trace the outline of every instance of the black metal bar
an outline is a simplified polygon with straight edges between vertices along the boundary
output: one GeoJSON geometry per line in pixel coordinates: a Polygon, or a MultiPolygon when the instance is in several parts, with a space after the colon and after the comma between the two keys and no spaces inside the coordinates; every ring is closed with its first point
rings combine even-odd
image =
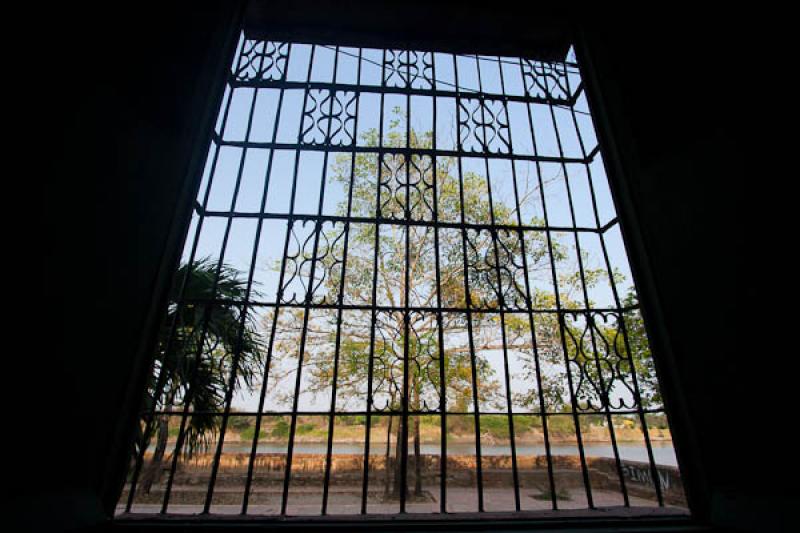
{"type": "MultiPolygon", "coordinates": [[[[274,327],[273,334],[267,348],[268,352],[265,362],[261,391],[259,397],[259,405],[257,413],[253,441],[249,458],[242,503],[241,514],[246,514],[249,500],[257,445],[262,421],[262,414],[269,374],[274,336],[274,327]]],[[[271,180],[274,157],[274,151],[270,151],[264,178],[264,190],[260,210],[262,214],[265,210],[267,197],[271,180]]],[[[278,128],[281,119],[284,91],[281,90],[277,101],[276,116],[272,134],[273,141],[277,136],[278,128]]],[[[260,233],[262,229],[262,220],[259,220],[256,241],[256,248],[260,240],[260,233]]],[[[279,286],[282,282],[284,267],[282,265],[279,286]]],[[[276,319],[279,311],[277,302],[274,311],[276,319]]],[[[288,46],[287,56],[291,56],[291,42],[288,46]]],[[[256,266],[252,263],[251,268],[251,276],[256,266]]],[[[289,227],[287,223],[287,237],[288,235],[289,227]]],[[[251,301],[250,307],[254,307],[251,301]]]]}
{"type": "MultiPolygon", "coordinates": [[[[293,221],[290,217],[287,226],[281,262],[276,299],[277,303],[273,312],[273,318],[268,346],[267,361],[265,365],[265,373],[259,403],[259,412],[263,411],[271,361],[273,355],[280,305],[282,298],[284,281],[290,236],[293,229],[293,221]]],[[[253,468],[260,428],[261,414],[257,419],[256,430],[254,434],[246,481],[245,496],[243,501],[242,514],[247,512],[252,481],[253,468]]],[[[294,168],[290,198],[290,212],[293,213],[296,195],[299,159],[299,151],[295,152],[294,168]]],[[[306,78],[310,79],[314,53],[313,45],[306,78]]],[[[308,91],[304,91],[303,110],[306,106],[308,91]]],[[[298,134],[298,140],[304,134],[300,126],[298,134]]],[[[278,126],[278,117],[276,117],[276,129],[278,126]]],[[[281,505],[286,498],[285,493],[281,505]]]]}
{"type": "Polygon", "coordinates": [[[405,87],[379,86],[372,86],[356,84],[317,82],[297,82],[282,80],[239,81],[233,80],[232,85],[237,88],[244,87],[251,88],[298,89],[316,89],[349,91],[357,94],[361,93],[374,94],[394,94],[407,96],[448,97],[454,98],[465,97],[474,97],[478,95],[490,98],[527,103],[536,103],[572,106],[572,99],[557,99],[503,94],[501,95],[466,90],[452,91],[437,89],[412,88],[410,83],[405,87]]]}
{"type": "MultiPolygon", "coordinates": [[[[537,390],[537,396],[541,414],[546,412],[544,396],[541,366],[539,357],[533,309],[532,297],[528,275],[527,255],[523,230],[519,232],[520,246],[522,258],[526,302],[528,314],[528,323],[531,336],[531,344],[534,357],[534,366],[537,390]]],[[[554,511],[558,509],[549,434],[547,423],[547,416],[542,416],[542,424],[548,476],[548,482],[551,498],[551,504],[554,511]]],[[[518,223],[522,226],[522,212],[517,179],[516,166],[512,161],[511,166],[515,205],[518,223]]],[[[501,89],[505,93],[505,83],[502,68],[499,68],[501,89]]],[[[513,152],[513,135],[509,130],[509,144],[511,152],[513,152]]],[[[503,105],[508,113],[507,103],[503,105]]]]}
{"type": "MultiPolygon", "coordinates": [[[[349,240],[350,220],[345,222],[344,252],[339,284],[339,291],[337,297],[339,309],[337,313],[333,376],[327,442],[325,467],[323,487],[322,514],[327,514],[332,457],[333,437],[335,425],[337,389],[340,352],[341,334],[343,307],[342,307],[344,296],[349,240]]],[[[347,205],[347,217],[350,218],[352,208],[356,157],[354,152],[351,156],[350,177],[347,205]]],[[[362,52],[359,48],[357,75],[357,84],[361,79],[361,58],[362,52]]],[[[354,131],[357,131],[358,113],[354,119],[354,131]]],[[[358,96],[356,96],[356,107],[358,107],[358,96]]],[[[340,53],[337,46],[336,53],[340,53]]]]}
{"type": "MultiPolygon", "coordinates": [[[[301,416],[328,416],[331,411],[305,410],[298,409],[297,411],[231,411],[228,417],[242,417],[262,415],[271,417],[288,416],[295,413],[301,416]]],[[[515,412],[518,416],[543,416],[548,417],[573,416],[572,411],[545,412],[535,411],[515,412]]],[[[373,411],[371,415],[377,417],[386,416],[402,416],[402,410],[384,409],[379,411],[373,411]]],[[[605,411],[588,409],[579,411],[576,416],[591,417],[602,416],[605,411]]],[[[440,414],[440,409],[416,410],[409,409],[409,415],[436,415],[440,414]]],[[[349,415],[355,415],[364,416],[369,412],[365,410],[349,410],[345,412],[337,412],[336,416],[349,415]]],[[[612,410],[614,415],[630,415],[640,413],[639,409],[612,410]]],[[[507,411],[484,411],[481,415],[490,416],[507,416],[507,411]]],[[[473,416],[473,411],[450,411],[446,414],[457,416],[473,416]]],[[[662,407],[653,409],[641,409],[645,414],[661,414],[666,412],[662,407]]],[[[181,413],[162,411],[156,411],[155,414],[160,414],[179,417],[181,413]]],[[[220,414],[216,411],[199,411],[191,411],[197,414],[220,414]]]]}
{"type": "MultiPolygon", "coordinates": [[[[556,304],[558,311],[559,332],[561,340],[565,367],[568,383],[574,423],[584,485],[587,497],[587,503],[590,509],[594,507],[587,463],[583,446],[579,420],[576,414],[578,410],[576,401],[565,332],[564,318],[558,286],[558,281],[553,249],[552,236],[550,231],[546,231],[548,253],[551,269],[551,274],[556,304]]],[[[539,182],[540,198],[542,202],[545,224],[549,226],[548,219],[549,219],[540,164],[536,162],[537,177],[539,182]]],[[[536,136],[531,109],[527,105],[527,112],[534,152],[537,152],[536,136]]]]}
{"type": "MultiPolygon", "coordinates": [[[[418,226],[431,227],[431,222],[423,220],[408,220],[383,217],[347,217],[339,215],[327,215],[305,214],[241,212],[231,211],[214,211],[206,210],[203,216],[210,217],[258,218],[283,220],[288,219],[302,221],[345,222],[372,224],[390,224],[398,226],[418,226]]],[[[506,224],[498,223],[493,225],[474,222],[466,222],[462,223],[442,221],[435,223],[437,227],[454,229],[489,230],[493,229],[511,231],[546,231],[580,233],[599,233],[609,228],[557,226],[545,226],[506,224]]],[[[615,220],[606,225],[612,227],[615,220]]]]}
{"type": "MultiPolygon", "coordinates": [[[[620,312],[617,316],[619,325],[629,362],[634,389],[634,394],[648,458],[658,503],[661,508],[665,505],[654,456],[647,423],[643,407],[634,360],[629,341],[624,312],[620,312]]],[[[621,302],[613,270],[605,241],[605,232],[617,222],[619,218],[615,217],[603,226],[599,237],[607,274],[615,303],[619,306],[621,302]]],[[[590,167],[587,163],[586,170],[594,217],[597,225],[600,226],[600,216],[590,167]]],[[[574,110],[571,114],[581,151],[585,154],[586,150],[574,110]]],[[[620,471],[621,481],[624,485],[624,479],[621,473],[621,467],[617,456],[617,464],[620,471]]],[[[598,144],[595,150],[600,149],[598,144]]]]}
{"type": "MultiPolygon", "coordinates": [[[[601,235],[605,233],[610,229],[615,226],[618,222],[618,217],[613,217],[611,220],[601,227],[599,232],[601,235]]],[[[594,189],[591,183],[591,172],[587,165],[587,174],[589,179],[591,194],[594,204],[594,209],[597,213],[596,201],[595,196],[594,189]]],[[[597,219],[598,226],[600,227],[599,216],[598,214],[597,219]]]]}
{"type": "MultiPolygon", "coordinates": [[[[169,476],[165,490],[161,512],[165,514],[168,508],[171,491],[177,467],[178,460],[184,443],[186,422],[194,390],[196,386],[197,369],[202,359],[205,341],[213,308],[212,306],[205,306],[200,338],[195,356],[195,370],[192,374],[191,382],[184,399],[184,404],[181,422],[172,459],[169,476]]],[[[227,222],[214,277],[211,294],[215,296],[233,221],[231,217],[227,222]]],[[[247,149],[243,148],[242,152],[231,202],[231,211],[235,207],[241,183],[247,149]]],[[[249,139],[252,127],[258,92],[254,91],[248,116],[245,139],[249,139]]],[[[232,90],[229,98],[233,98],[232,90]]]]}
{"type": "MultiPolygon", "coordinates": [[[[476,459],[476,479],[478,502],[478,511],[483,513],[484,509],[483,479],[481,454],[480,425],[480,411],[476,359],[472,320],[472,301],[469,280],[469,271],[467,257],[467,234],[466,229],[462,228],[462,253],[464,277],[464,283],[466,310],[466,320],[469,346],[472,387],[472,395],[474,412],[476,459]]],[[[465,221],[464,202],[464,185],[462,163],[460,156],[457,162],[458,166],[460,205],[460,218],[463,225],[465,221]]],[[[457,61],[454,55],[453,60],[455,82],[458,87],[458,72],[457,61]]],[[[457,123],[461,123],[460,113],[461,107],[460,102],[456,101],[457,123]]],[[[457,138],[457,144],[461,152],[461,133],[459,132],[457,138]]]]}
{"type": "MultiPolygon", "coordinates": [[[[406,513],[408,457],[408,431],[409,391],[409,333],[409,324],[410,270],[411,266],[410,261],[410,240],[411,226],[406,226],[404,231],[405,239],[405,245],[403,293],[403,389],[401,397],[402,410],[401,441],[400,500],[400,513],[406,513]]],[[[405,143],[407,148],[411,150],[411,95],[410,91],[412,83],[410,72],[411,59],[409,50],[406,50],[406,85],[409,90],[406,94],[406,130],[405,143]]],[[[405,175],[405,186],[406,190],[404,211],[405,219],[409,220],[413,217],[410,208],[411,203],[410,188],[410,156],[404,156],[405,175]]]]}
{"type": "Polygon", "coordinates": [[[214,142],[222,146],[258,148],[280,150],[291,150],[320,151],[325,152],[336,151],[364,153],[391,154],[409,155],[414,154],[443,157],[466,157],[498,159],[517,161],[524,161],[558,163],[562,162],[579,164],[592,163],[592,159],[570,157],[562,158],[555,156],[534,155],[453,150],[417,148],[377,146],[359,146],[325,143],[290,143],[270,142],[238,141],[224,140],[218,136],[214,136],[214,142]]]}
{"type": "MultiPolygon", "coordinates": [[[[440,513],[447,513],[447,403],[446,364],[445,356],[442,309],[441,280],[441,272],[439,246],[439,225],[434,225],[434,232],[436,300],[438,340],[440,394],[440,444],[441,448],[440,463],[440,513]]],[[[432,191],[433,197],[433,212],[434,220],[439,221],[438,190],[438,166],[436,156],[432,156],[433,187],[432,191]]],[[[431,138],[432,148],[436,151],[437,137],[436,125],[437,121],[437,99],[432,98],[432,134],[431,138]]],[[[432,77],[436,80],[435,60],[432,67],[432,77]]]]}
{"type": "MultiPolygon", "coordinates": [[[[507,314],[520,313],[551,314],[573,314],[591,312],[603,313],[622,312],[627,312],[639,309],[638,305],[598,308],[574,307],[558,309],[554,308],[534,308],[528,309],[524,307],[514,308],[509,307],[503,311],[507,314]]],[[[247,305],[251,307],[270,307],[303,308],[303,303],[270,302],[223,299],[182,299],[183,303],[201,304],[210,303],[222,305],[247,305]]],[[[476,305],[469,307],[445,306],[441,307],[441,312],[452,313],[465,313],[469,311],[476,313],[484,313],[499,312],[499,307],[484,307],[476,305]]],[[[378,305],[375,309],[380,312],[400,312],[404,311],[404,306],[378,305]]],[[[371,310],[372,306],[365,304],[342,304],[342,308],[346,310],[371,310]]],[[[434,307],[418,306],[409,306],[410,312],[436,311],[434,307]]],[[[315,309],[338,309],[337,304],[325,303],[317,303],[315,309]]]]}
{"type": "MultiPolygon", "coordinates": [[[[370,344],[368,364],[367,399],[367,404],[363,469],[361,507],[360,511],[362,515],[367,513],[367,505],[369,478],[369,454],[370,448],[373,395],[373,380],[375,349],[375,339],[377,304],[377,290],[379,263],[380,231],[380,223],[375,224],[375,233],[371,301],[370,344]]],[[[381,217],[381,180],[383,165],[383,155],[379,155],[378,159],[376,183],[376,218],[381,217]]],[[[380,117],[378,139],[378,144],[382,145],[383,141],[384,107],[384,95],[381,93],[380,100],[379,113],[380,117]]],[[[386,62],[386,50],[383,50],[383,62],[386,62]]],[[[382,71],[381,82],[385,86],[385,78],[382,71]]],[[[384,467],[389,468],[388,462],[384,467]]]]}
{"type": "MultiPolygon", "coordinates": [[[[600,400],[604,406],[609,433],[624,503],[626,507],[630,506],[628,493],[619,452],[612,418],[608,404],[607,388],[599,359],[592,313],[586,312],[585,318],[590,337],[597,375],[600,386],[600,400]]],[[[590,308],[591,304],[588,292],[588,288],[579,238],[577,234],[573,234],[579,270],[579,276],[582,293],[586,307],[590,308]]],[[[562,170],[567,192],[567,197],[570,215],[573,225],[577,225],[574,202],[569,177],[569,172],[566,164],[562,163],[562,170]]],[[[559,154],[563,156],[564,152],[555,112],[552,106],[548,106],[549,108],[559,154]]],[[[578,356],[578,347],[576,345],[576,359],[578,356]]]]}
{"type": "MultiPolygon", "coordinates": [[[[497,241],[500,235],[493,228],[490,232],[493,247],[496,278],[503,356],[507,412],[512,465],[512,474],[514,485],[514,492],[515,510],[520,511],[519,475],[518,471],[514,422],[513,417],[511,384],[508,357],[508,349],[506,335],[506,326],[504,310],[506,306],[504,296],[500,265],[500,255],[497,241]]],[[[491,226],[495,225],[495,221],[489,160],[483,157],[485,166],[490,222],[491,226]]],[[[480,64],[480,57],[476,55],[477,76],[479,92],[483,92],[480,64]]],[[[489,143],[486,128],[483,128],[483,143],[489,150],[489,143]]],[[[481,114],[482,122],[486,124],[484,100],[481,100],[481,114]]]]}
{"type": "MultiPolygon", "coordinates": [[[[281,515],[285,515],[287,510],[293,453],[297,426],[297,414],[300,391],[303,364],[307,339],[309,317],[315,289],[314,281],[316,268],[320,260],[317,256],[320,236],[324,225],[319,221],[315,225],[315,232],[308,287],[305,299],[305,306],[298,358],[298,362],[293,400],[293,404],[289,435],[289,443],[286,461],[286,473],[284,478],[283,495],[281,510],[281,515]]],[[[329,152],[324,153],[318,205],[318,213],[320,216],[323,210],[326,185],[329,152]]],[[[334,58],[333,75],[335,83],[338,61],[338,48],[334,58]]],[[[327,125],[326,139],[330,139],[333,120],[328,120],[327,125]]],[[[332,116],[334,100],[332,92],[328,111],[332,116]]],[[[300,137],[304,136],[303,121],[301,119],[300,132],[300,137]]],[[[313,50],[309,65],[313,64],[313,50]]]]}
{"type": "MultiPolygon", "coordinates": [[[[219,432],[217,447],[212,464],[212,468],[203,513],[208,513],[211,505],[227,428],[228,419],[231,411],[231,404],[237,376],[238,364],[241,353],[249,306],[246,302],[242,307],[240,322],[238,328],[237,339],[230,377],[226,392],[224,412],[219,432]]],[[[258,217],[245,292],[245,301],[249,302],[252,291],[258,253],[260,245],[264,219],[258,217]]],[[[259,209],[260,213],[264,212],[269,191],[271,169],[275,151],[271,151],[269,155],[261,200],[259,209]]],[[[272,135],[276,139],[284,94],[284,90],[280,90],[277,102],[276,117],[272,135]]],[[[254,107],[259,90],[255,89],[253,97],[253,107],[254,107]]],[[[242,153],[242,162],[247,154],[242,153]]],[[[263,69],[263,56],[260,68],[263,69]]],[[[287,49],[291,49],[290,43],[287,49]]]]}

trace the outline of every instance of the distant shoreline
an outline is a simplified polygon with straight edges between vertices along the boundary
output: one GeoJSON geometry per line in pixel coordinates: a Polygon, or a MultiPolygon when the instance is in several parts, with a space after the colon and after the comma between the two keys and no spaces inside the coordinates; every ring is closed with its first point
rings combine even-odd
{"type": "MultiPolygon", "coordinates": [[[[641,443],[644,447],[644,438],[642,433],[633,434],[629,431],[616,431],[616,443],[641,443]]],[[[581,439],[585,443],[598,443],[611,444],[611,438],[590,431],[583,434],[581,439]]],[[[294,440],[298,443],[327,445],[327,440],[316,436],[296,435],[294,440]]],[[[671,435],[667,432],[650,431],[650,442],[667,443],[672,443],[671,435]]],[[[539,445],[544,444],[543,435],[532,438],[528,436],[522,438],[518,437],[514,440],[516,445],[539,445]]],[[[447,444],[474,444],[474,436],[458,435],[447,438],[447,444]]],[[[550,435],[549,442],[553,444],[576,444],[575,436],[550,435]]],[[[508,443],[508,439],[500,439],[485,434],[480,438],[483,445],[502,445],[508,443]]],[[[258,439],[259,444],[272,445],[285,445],[288,438],[262,437],[258,439]]],[[[242,438],[240,434],[228,433],[225,439],[225,443],[251,443],[253,438],[242,438]]],[[[364,438],[335,438],[335,444],[363,444],[364,438]]],[[[440,440],[422,437],[419,444],[428,445],[440,444],[440,440]]],[[[388,441],[371,439],[371,445],[386,445],[388,441]]],[[[167,441],[174,444],[176,439],[172,437],[167,441]]]]}

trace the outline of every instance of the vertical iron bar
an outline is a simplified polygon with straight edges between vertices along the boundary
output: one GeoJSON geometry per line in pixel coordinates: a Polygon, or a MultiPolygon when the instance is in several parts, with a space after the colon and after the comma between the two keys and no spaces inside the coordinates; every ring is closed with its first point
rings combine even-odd
{"type": "MultiPolygon", "coordinates": [[[[472,324],[472,300],[470,292],[468,263],[467,256],[467,231],[465,227],[463,171],[462,166],[462,159],[459,155],[458,162],[461,230],[462,234],[462,254],[464,273],[464,281],[467,327],[471,369],[472,391],[474,410],[476,457],[476,480],[479,512],[484,512],[483,478],[481,452],[480,429],[480,412],[475,349],[472,324]]],[[[457,139],[458,151],[462,153],[461,130],[460,132],[461,97],[457,96],[456,103],[457,126],[459,130],[457,139]]],[[[453,54],[454,78],[457,94],[459,91],[458,70],[456,56],[453,54]]]]}
{"type": "MultiPolygon", "coordinates": [[[[265,374],[262,384],[255,430],[248,466],[248,470],[245,485],[245,490],[241,514],[246,514],[249,504],[249,500],[260,429],[266,395],[270,366],[274,348],[280,305],[283,299],[283,290],[289,242],[294,223],[294,209],[298,171],[300,147],[302,140],[303,131],[302,122],[299,126],[297,147],[295,151],[294,169],[293,173],[286,232],[279,274],[276,297],[276,304],[273,311],[273,317],[265,365],[265,374]]],[[[307,82],[310,79],[316,45],[312,45],[307,73],[307,82]]],[[[309,89],[305,88],[304,92],[303,105],[300,113],[305,112],[309,89]]],[[[280,117],[276,115],[276,120],[273,132],[273,136],[277,135],[280,117]]],[[[287,69],[289,64],[287,56],[287,69]]],[[[271,168],[267,171],[271,174],[271,168]]]]}
{"type": "MultiPolygon", "coordinates": [[[[409,374],[409,363],[410,359],[409,348],[409,329],[410,263],[410,243],[411,225],[405,225],[405,256],[403,290],[403,359],[403,387],[402,400],[401,453],[400,513],[406,513],[408,454],[408,448],[409,374]]],[[[411,51],[407,49],[406,54],[406,148],[410,151],[404,155],[406,190],[404,211],[406,221],[410,221],[412,216],[410,205],[410,167],[409,163],[411,144],[411,98],[410,94],[411,84],[410,69],[411,51]]]]}
{"type": "MultiPolygon", "coordinates": [[[[197,350],[195,356],[195,368],[184,401],[184,406],[181,415],[181,422],[172,459],[169,476],[165,490],[161,513],[166,513],[169,503],[170,496],[179,458],[185,437],[186,421],[196,385],[197,370],[202,359],[205,341],[214,307],[213,303],[204,306],[203,324],[197,350]]],[[[233,220],[233,216],[228,216],[211,292],[211,298],[215,297],[227,247],[233,220]]],[[[235,184],[230,206],[230,211],[234,210],[238,198],[247,150],[246,145],[242,150],[235,184]]],[[[244,141],[248,141],[251,133],[258,92],[254,90],[249,112],[244,141]]]]}
{"type": "MultiPolygon", "coordinates": [[[[126,505],[126,512],[130,512],[135,496],[139,477],[143,463],[144,454],[152,431],[152,424],[159,396],[167,378],[163,363],[153,391],[153,404],[149,414],[145,414],[146,421],[139,451],[137,455],[130,485],[130,489],[126,505]]],[[[201,211],[198,215],[198,220],[191,250],[186,266],[186,274],[180,282],[174,315],[170,325],[166,344],[165,353],[169,353],[173,344],[174,338],[178,325],[178,318],[184,305],[183,300],[187,283],[191,273],[201,232],[204,216],[201,211]]],[[[207,205],[219,154],[221,148],[219,144],[215,143],[214,153],[202,205],[204,210],[207,205]]],[[[224,132],[227,122],[233,93],[233,89],[228,85],[230,90],[223,113],[223,117],[220,127],[220,132],[224,132]]],[[[238,61],[241,62],[241,51],[244,47],[245,38],[242,38],[238,61]]],[[[152,368],[151,372],[155,371],[155,353],[150,364],[152,368]]],[[[231,74],[229,72],[227,84],[230,83],[231,74]]]]}
{"type": "MultiPolygon", "coordinates": [[[[377,315],[377,284],[378,280],[380,233],[381,205],[381,183],[384,153],[380,151],[377,154],[376,209],[375,236],[374,248],[371,305],[371,316],[370,347],[368,365],[367,404],[364,457],[363,466],[361,514],[366,514],[367,510],[368,487],[369,483],[369,465],[372,409],[373,399],[372,393],[375,349],[375,335],[377,315]]],[[[380,97],[378,145],[380,149],[383,144],[384,105],[385,97],[382,91],[380,97]]],[[[381,64],[381,86],[386,87],[385,69],[386,57],[386,50],[383,49],[383,60],[381,64]]],[[[387,462],[385,469],[389,467],[387,462]]]]}
{"type": "MultiPolygon", "coordinates": [[[[544,395],[534,317],[532,295],[528,273],[527,255],[523,230],[519,230],[519,234],[524,277],[527,312],[532,345],[539,408],[541,415],[548,475],[548,482],[551,498],[551,503],[553,510],[558,510],[553,468],[553,462],[550,443],[544,395]]],[[[518,224],[522,226],[523,222],[519,195],[515,162],[511,161],[513,187],[518,224]]],[[[498,65],[500,76],[501,92],[506,95],[502,65],[498,56],[498,65]]],[[[509,125],[509,151],[514,154],[512,133],[509,125]]],[[[507,117],[509,117],[508,102],[503,102],[507,117]]]]}
{"type": "MultiPolygon", "coordinates": [[[[551,272],[552,279],[558,317],[559,329],[570,395],[571,408],[579,454],[584,485],[587,497],[587,504],[589,508],[594,508],[592,493],[580,426],[580,422],[577,412],[577,401],[575,395],[565,331],[564,311],[561,305],[551,232],[542,176],[541,165],[537,159],[536,167],[540,193],[540,198],[542,202],[551,272]]],[[[534,155],[538,155],[538,150],[535,131],[530,103],[526,104],[529,125],[531,133],[534,155]]],[[[522,59],[519,58],[520,67],[523,72],[522,59]]]]}
{"type": "MultiPolygon", "coordinates": [[[[512,474],[514,486],[515,511],[520,511],[519,479],[512,405],[507,343],[504,310],[506,306],[503,290],[499,262],[499,252],[497,240],[500,234],[494,229],[495,221],[489,163],[488,157],[484,157],[489,207],[490,223],[493,229],[489,232],[491,237],[495,258],[495,275],[497,276],[498,306],[500,320],[504,367],[504,376],[506,391],[506,402],[512,465],[512,474]]],[[[485,106],[483,96],[482,80],[480,70],[480,57],[476,55],[476,60],[478,87],[478,92],[482,94],[480,100],[483,136],[484,152],[490,152],[486,129],[485,106]]],[[[513,152],[509,146],[509,151],[513,152]]]]}
{"type": "MultiPolygon", "coordinates": [[[[328,502],[332,455],[333,439],[337,392],[337,382],[339,366],[341,334],[343,307],[342,308],[344,294],[348,252],[349,235],[353,193],[355,182],[356,151],[352,151],[351,155],[350,176],[350,184],[348,194],[345,228],[343,260],[339,283],[338,303],[332,389],[327,441],[326,457],[323,488],[322,515],[326,515],[328,502]]],[[[354,119],[353,130],[354,134],[353,139],[354,147],[357,142],[357,132],[359,97],[360,93],[356,93],[356,113],[354,119]]],[[[361,77],[361,63],[362,49],[359,48],[356,85],[360,85],[361,77]]]]}
{"type": "MultiPolygon", "coordinates": [[[[590,334],[591,344],[600,387],[600,400],[604,408],[616,467],[625,506],[629,507],[629,499],[618,448],[605,383],[599,359],[596,338],[594,330],[594,319],[591,312],[591,308],[579,236],[577,232],[573,232],[579,271],[579,275],[586,311],[585,316],[586,324],[590,334]]],[[[559,153],[562,160],[561,165],[566,187],[569,210],[573,228],[577,228],[577,223],[572,192],[567,167],[563,160],[565,156],[555,112],[552,104],[548,104],[559,153]]]]}
{"type": "MultiPolygon", "coordinates": [[[[242,346],[247,317],[249,310],[249,302],[253,284],[264,219],[263,217],[258,217],[248,276],[241,315],[231,370],[231,374],[227,388],[222,421],[219,432],[217,448],[213,460],[210,480],[203,513],[207,514],[210,509],[225,437],[237,375],[239,360],[241,356],[242,346]]],[[[274,149],[270,151],[267,166],[267,170],[259,210],[260,214],[265,211],[267,197],[269,190],[271,168],[274,155],[274,149]]],[[[280,89],[277,103],[276,118],[273,130],[273,143],[277,134],[277,128],[279,121],[284,93],[284,89],[280,89]]],[[[254,97],[254,101],[259,90],[255,88],[254,97]]],[[[263,69],[263,56],[261,66],[259,70],[263,69]]],[[[288,65],[288,51],[287,53],[287,67],[288,65]]],[[[279,53],[276,47],[276,54],[279,53]]],[[[267,45],[265,40],[265,50],[267,45]]],[[[291,45],[287,45],[289,50],[291,45]]]]}
{"type": "MultiPolygon", "coordinates": [[[[642,429],[651,473],[653,477],[656,494],[659,505],[663,507],[664,503],[660,478],[654,457],[651,441],[641,398],[641,394],[633,358],[633,354],[630,348],[622,304],[618,291],[605,241],[605,231],[598,233],[607,273],[610,283],[615,304],[619,312],[619,325],[631,367],[631,375],[634,387],[634,393],[638,415],[642,429]]],[[[601,224],[595,191],[589,162],[585,163],[594,216],[597,228],[601,229],[601,224]]],[[[574,105],[570,109],[582,154],[586,157],[587,153],[577,120],[574,105]]],[[[567,88],[569,93],[569,78],[567,75],[566,80],[567,88]]],[[[582,79],[579,89],[583,87],[582,79]]],[[[578,92],[576,89],[576,101],[578,92]]]]}
{"type": "MultiPolygon", "coordinates": [[[[321,261],[317,258],[319,239],[324,227],[324,221],[318,219],[315,223],[315,231],[309,278],[309,283],[305,299],[303,324],[301,335],[294,393],[286,463],[281,510],[281,515],[285,515],[288,503],[288,495],[291,478],[291,472],[294,444],[296,434],[298,405],[302,375],[302,371],[308,332],[309,317],[315,289],[314,281],[317,264],[321,261]]],[[[323,164],[318,205],[318,216],[322,216],[326,186],[329,150],[324,150],[323,164]]],[[[330,88],[329,118],[324,142],[329,143],[334,110],[335,90],[330,88]]],[[[333,81],[335,85],[338,64],[338,45],[334,52],[333,81]]],[[[300,135],[304,134],[301,120],[300,135]]],[[[319,111],[322,112],[322,104],[319,111]]]]}
{"type": "MultiPolygon", "coordinates": [[[[438,337],[439,365],[440,393],[440,444],[441,448],[440,461],[440,513],[446,513],[447,477],[447,425],[446,366],[443,328],[441,286],[441,272],[439,254],[439,235],[438,186],[438,163],[435,153],[436,147],[437,99],[434,95],[432,99],[432,146],[433,150],[432,161],[433,183],[433,206],[435,262],[436,302],[438,337]]],[[[432,74],[431,72],[432,85],[436,84],[435,55],[431,53],[432,74]]]]}

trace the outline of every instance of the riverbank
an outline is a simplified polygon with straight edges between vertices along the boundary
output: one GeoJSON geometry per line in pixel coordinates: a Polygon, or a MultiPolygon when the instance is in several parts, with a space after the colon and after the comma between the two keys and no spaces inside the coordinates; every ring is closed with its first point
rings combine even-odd
{"type": "MultiPolygon", "coordinates": [[[[365,437],[364,427],[336,426],[334,430],[334,442],[344,444],[363,444],[365,437]]],[[[608,428],[599,426],[590,426],[582,429],[582,439],[584,443],[611,443],[611,437],[608,428]]],[[[634,443],[644,443],[644,434],[637,428],[616,427],[614,433],[617,442],[634,443]]],[[[537,429],[515,433],[515,443],[519,445],[532,445],[545,443],[544,432],[537,429]]],[[[327,427],[320,431],[297,431],[294,440],[301,443],[318,443],[327,442],[327,427]]],[[[548,431],[550,444],[576,444],[576,439],[574,431],[548,431]]],[[[440,429],[423,426],[420,430],[420,443],[429,445],[440,444],[440,429]]],[[[240,432],[228,430],[225,437],[225,443],[240,443],[253,442],[254,432],[240,432]]],[[[267,431],[260,431],[259,443],[278,445],[285,444],[289,433],[276,435],[267,431]]],[[[475,444],[475,433],[457,433],[449,432],[446,441],[453,444],[475,444]]],[[[481,431],[481,443],[498,445],[509,444],[508,436],[481,431]]],[[[669,429],[653,428],[648,431],[651,442],[671,442],[672,438],[669,429]]],[[[371,441],[373,445],[385,445],[387,441],[387,428],[377,428],[378,431],[373,430],[371,441]]],[[[169,442],[175,442],[177,435],[171,435],[169,442]]],[[[393,443],[395,439],[394,433],[391,438],[393,443]]]]}

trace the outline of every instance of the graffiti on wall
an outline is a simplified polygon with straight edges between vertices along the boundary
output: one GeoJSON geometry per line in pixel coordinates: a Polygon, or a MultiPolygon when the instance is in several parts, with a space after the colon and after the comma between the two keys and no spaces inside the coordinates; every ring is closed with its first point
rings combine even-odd
{"type": "MultiPolygon", "coordinates": [[[[650,465],[625,462],[621,465],[624,477],[628,480],[650,486],[654,486],[650,465]]],[[[669,490],[672,485],[672,474],[667,470],[661,469],[657,469],[660,485],[663,490],[669,490]]]]}

